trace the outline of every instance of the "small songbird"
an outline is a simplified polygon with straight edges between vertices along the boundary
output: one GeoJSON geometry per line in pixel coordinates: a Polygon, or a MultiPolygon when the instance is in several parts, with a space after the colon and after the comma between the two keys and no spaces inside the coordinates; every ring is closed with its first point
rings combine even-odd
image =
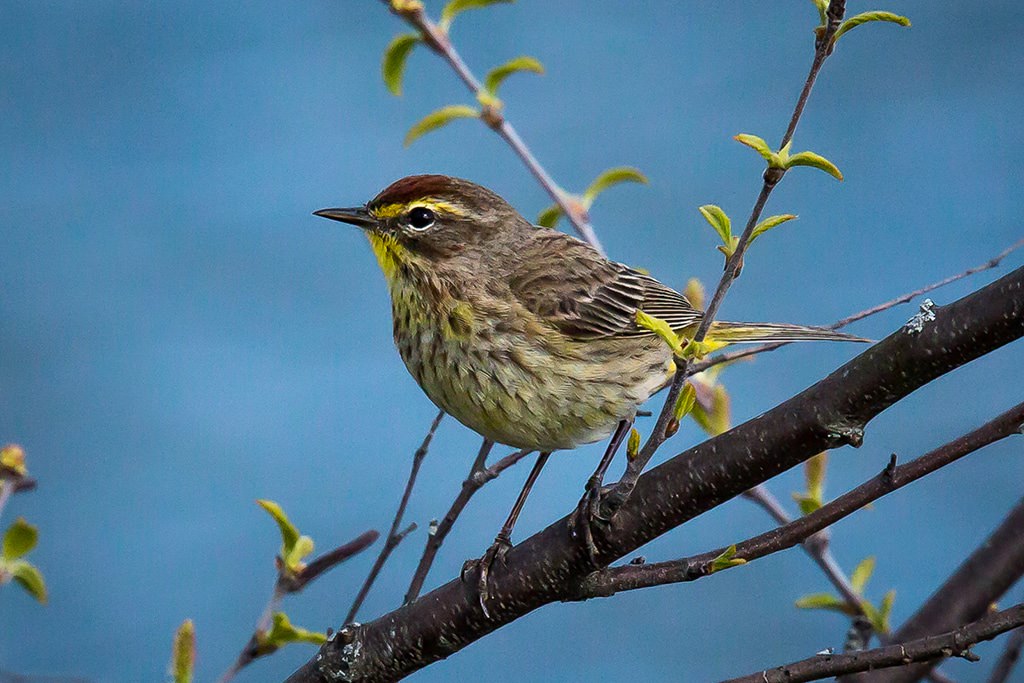
{"type": "MultiPolygon", "coordinates": [[[[668,381],[674,366],[672,351],[662,339],[635,321],[638,310],[668,322],[675,332],[693,335],[703,315],[680,293],[644,273],[608,259],[586,243],[561,232],[531,224],[497,194],[472,182],[442,175],[416,175],[397,180],[364,206],[316,210],[315,215],[359,226],[365,232],[389,286],[392,303],[394,341],[407,368],[435,405],[490,441],[541,453],[495,545],[507,544],[519,509],[550,453],[602,439],[615,431],[611,455],[629,428],[639,406],[668,381]]],[[[784,324],[714,322],[707,340],[722,343],[819,340],[859,340],[827,329],[784,324]]]]}

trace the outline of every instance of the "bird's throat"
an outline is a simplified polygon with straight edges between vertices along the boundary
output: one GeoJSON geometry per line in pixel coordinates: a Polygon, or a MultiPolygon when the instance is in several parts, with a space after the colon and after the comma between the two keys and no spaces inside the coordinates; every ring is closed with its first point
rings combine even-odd
{"type": "Polygon", "coordinates": [[[397,241],[393,236],[370,230],[367,234],[371,247],[380,267],[384,274],[389,284],[392,284],[398,275],[401,264],[407,260],[407,252],[397,241]]]}

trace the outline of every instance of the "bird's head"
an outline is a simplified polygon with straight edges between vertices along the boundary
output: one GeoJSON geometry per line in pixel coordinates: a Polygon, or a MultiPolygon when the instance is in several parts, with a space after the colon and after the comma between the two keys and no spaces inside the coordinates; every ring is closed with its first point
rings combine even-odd
{"type": "Polygon", "coordinates": [[[530,224],[496,193],[469,181],[442,175],[415,175],[395,181],[364,206],[349,208],[332,208],[315,211],[315,215],[355,225],[366,232],[379,263],[389,280],[405,267],[426,268],[463,255],[482,262],[484,254],[503,251],[491,248],[480,249],[485,245],[513,243],[517,240],[501,239],[513,231],[530,228],[530,224]]]}

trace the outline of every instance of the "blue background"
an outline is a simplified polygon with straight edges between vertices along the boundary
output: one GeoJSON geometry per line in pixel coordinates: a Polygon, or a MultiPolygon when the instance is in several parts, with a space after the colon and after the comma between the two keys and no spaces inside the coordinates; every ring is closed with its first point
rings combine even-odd
{"type": "MultiPolygon", "coordinates": [[[[309,215],[317,207],[362,203],[395,178],[427,170],[468,177],[493,188],[531,217],[549,201],[502,142],[476,121],[459,121],[405,149],[401,138],[412,123],[439,105],[471,101],[445,64],[421,48],[411,55],[403,98],[390,96],[378,76],[381,51],[404,26],[377,1],[235,2],[5,1],[0,29],[0,440],[23,443],[40,489],[11,501],[3,522],[23,514],[42,530],[34,559],[49,580],[50,604],[42,608],[12,585],[0,590],[0,668],[21,673],[80,675],[94,681],[155,681],[165,676],[172,632],[185,616],[196,619],[200,680],[213,680],[245,643],[273,581],[277,531],[253,499],[272,498],[325,550],[371,527],[387,530],[415,448],[436,411],[407,374],[391,344],[388,296],[369,250],[357,231],[309,215]]],[[[912,16],[912,30],[874,24],[849,33],[824,71],[796,138],[795,150],[813,148],[842,167],[845,183],[805,168],[792,173],[773,196],[767,211],[801,216],[757,243],[722,312],[723,318],[825,323],[984,261],[1020,237],[1024,16],[1020,2],[887,2],[885,7],[912,16]]],[[[460,16],[452,35],[476,73],[525,52],[544,61],[546,76],[514,75],[503,89],[508,115],[554,177],[578,191],[605,167],[633,163],[650,176],[650,185],[617,187],[598,199],[592,218],[609,254],[680,287],[694,274],[712,286],[722,268],[715,237],[695,207],[716,202],[741,221],[759,190],[760,159],[729,138],[745,131],[778,141],[810,63],[815,12],[810,2],[522,2],[460,16]]],[[[847,623],[835,614],[796,611],[793,599],[829,586],[805,556],[796,549],[706,580],[539,610],[414,677],[425,682],[486,675],[493,681],[594,678],[701,681],[745,673],[841,644],[847,623]]],[[[895,623],[907,617],[1022,494],[1021,441],[997,444],[892,496],[835,527],[835,552],[847,572],[868,553],[879,556],[869,598],[896,587],[895,623]]],[[[872,422],[863,447],[834,453],[828,491],[835,495],[874,474],[893,451],[908,459],[942,443],[1019,401],[1024,347],[1017,343],[937,381],[872,422]]],[[[399,548],[359,616],[366,621],[398,604],[422,547],[426,523],[446,510],[477,449],[477,437],[451,420],[442,425],[407,513],[422,529],[399,548]]],[[[748,419],[815,381],[857,353],[843,344],[785,349],[727,372],[736,420],[748,419]]],[[[527,472],[521,466],[487,487],[472,503],[440,555],[427,587],[446,581],[489,544],[527,472]]],[[[769,527],[764,513],[741,499],[723,506],[641,551],[662,560],[739,540],[769,527]]],[[[571,509],[599,453],[591,447],[553,458],[520,520],[520,539],[571,509]]],[[[336,627],[373,559],[375,547],[284,604],[295,622],[313,628],[336,627]]],[[[297,645],[252,666],[239,681],[280,680],[314,652],[297,645]]],[[[860,335],[884,337],[915,312],[907,305],[853,327],[860,335]]],[[[994,270],[933,294],[941,304],[999,276],[994,270]]],[[[799,469],[769,485],[785,501],[801,482],[799,469]]],[[[983,679],[990,663],[948,667],[964,681],[983,679]]],[[[662,457],[702,438],[688,423],[662,457]]],[[[875,9],[875,3],[851,2],[850,12],[875,9]]]]}

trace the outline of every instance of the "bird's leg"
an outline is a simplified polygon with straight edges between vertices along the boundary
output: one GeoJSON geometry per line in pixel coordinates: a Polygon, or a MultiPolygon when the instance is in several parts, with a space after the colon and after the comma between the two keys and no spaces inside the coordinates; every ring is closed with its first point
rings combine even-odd
{"type": "Polygon", "coordinates": [[[582,537],[592,564],[597,565],[598,550],[594,541],[592,524],[597,520],[606,521],[599,513],[602,488],[604,477],[618,449],[628,433],[633,423],[633,418],[620,421],[596,470],[588,480],[585,488],[585,492],[571,518],[570,522],[573,537],[582,537]]]}
{"type": "MultiPolygon", "coordinates": [[[[481,559],[474,563],[480,568],[477,583],[480,604],[486,617],[491,618],[487,606],[489,577],[493,564],[496,559],[504,561],[504,557],[511,546],[511,534],[528,496],[551,453],[545,452],[540,454],[506,520],[491,546],[487,550],[481,559]]],[[[463,577],[471,565],[468,563],[463,569],[463,577]]]]}

